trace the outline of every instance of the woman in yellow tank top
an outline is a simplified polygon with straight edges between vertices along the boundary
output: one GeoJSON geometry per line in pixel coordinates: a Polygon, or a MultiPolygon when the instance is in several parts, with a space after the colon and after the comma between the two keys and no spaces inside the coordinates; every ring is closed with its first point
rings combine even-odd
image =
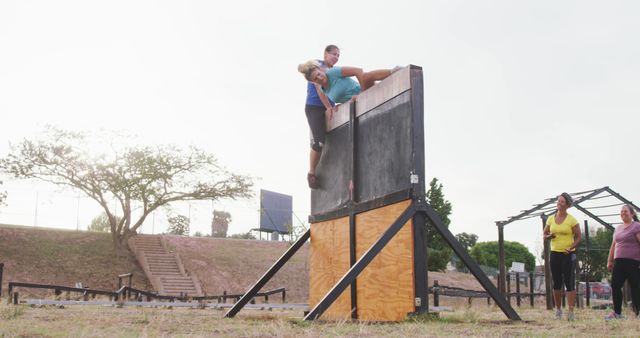
{"type": "Polygon", "coordinates": [[[572,205],[573,201],[570,195],[566,192],[558,196],[556,204],[557,212],[553,215],[547,218],[546,224],[543,234],[544,240],[551,240],[551,248],[550,263],[553,281],[553,296],[556,307],[555,319],[562,319],[562,311],[561,307],[562,291],[563,284],[565,285],[568,301],[569,312],[567,316],[568,321],[573,321],[575,318],[573,310],[575,305],[576,294],[575,287],[575,269],[576,259],[575,250],[581,241],[581,233],[579,225],[576,219],[571,215],[567,213],[567,209],[572,205]]]}

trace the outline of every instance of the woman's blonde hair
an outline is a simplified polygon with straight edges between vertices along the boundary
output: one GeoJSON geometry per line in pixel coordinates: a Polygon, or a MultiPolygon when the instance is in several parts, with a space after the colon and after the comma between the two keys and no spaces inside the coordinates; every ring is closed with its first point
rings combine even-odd
{"type": "Polygon", "coordinates": [[[314,60],[310,60],[305,63],[301,64],[298,65],[298,71],[303,74],[306,80],[308,81],[312,81],[311,79],[311,75],[313,71],[320,68],[320,64],[318,61],[314,60]]]}

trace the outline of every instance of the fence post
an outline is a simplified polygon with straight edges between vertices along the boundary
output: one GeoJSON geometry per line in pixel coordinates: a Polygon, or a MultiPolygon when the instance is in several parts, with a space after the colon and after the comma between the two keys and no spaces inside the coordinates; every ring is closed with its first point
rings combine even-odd
{"type": "Polygon", "coordinates": [[[507,295],[507,299],[510,305],[511,305],[511,288],[511,273],[506,273],[506,285],[507,291],[506,289],[507,295]]]}
{"type": "MultiPolygon", "coordinates": [[[[589,234],[588,221],[584,219],[584,225],[585,247],[585,258],[586,266],[590,266],[591,261],[590,256],[590,241],[589,234]]],[[[589,274],[589,270],[585,269],[585,286],[586,306],[590,308],[590,293],[589,274]]]]}
{"type": "MultiPolygon", "coordinates": [[[[544,269],[545,287],[546,304],[547,310],[552,310],[554,303],[553,305],[554,300],[552,294],[552,285],[550,265],[550,240],[543,240],[544,269]]],[[[548,215],[541,215],[542,224],[542,228],[545,228],[548,215]]]]}
{"type": "Polygon", "coordinates": [[[286,291],[284,288],[282,291],[282,303],[286,303],[286,291]]]}
{"type": "Polygon", "coordinates": [[[0,300],[2,296],[2,289],[3,273],[4,263],[0,263],[0,300]]]}
{"type": "Polygon", "coordinates": [[[16,305],[18,304],[19,293],[18,292],[14,292],[13,295],[13,304],[16,305]]]}
{"type": "Polygon", "coordinates": [[[574,305],[578,308],[582,308],[582,297],[579,292],[580,274],[580,268],[579,263],[578,265],[576,260],[575,269],[575,283],[574,288],[576,295],[575,299],[575,303],[574,305]]]}
{"type": "Polygon", "coordinates": [[[11,281],[8,286],[8,291],[7,304],[10,304],[11,303],[11,299],[12,295],[13,287],[11,283],[11,281]]]}
{"type": "Polygon", "coordinates": [[[439,285],[438,280],[434,280],[433,289],[433,301],[435,307],[439,306],[439,285]]]}
{"type": "Polygon", "coordinates": [[[517,306],[520,307],[521,305],[520,285],[520,276],[519,272],[517,272],[515,273],[516,281],[516,298],[517,306]]]}
{"type": "Polygon", "coordinates": [[[534,272],[532,272],[534,271],[530,272],[530,283],[529,287],[530,295],[530,304],[533,309],[534,305],[534,272]]]}

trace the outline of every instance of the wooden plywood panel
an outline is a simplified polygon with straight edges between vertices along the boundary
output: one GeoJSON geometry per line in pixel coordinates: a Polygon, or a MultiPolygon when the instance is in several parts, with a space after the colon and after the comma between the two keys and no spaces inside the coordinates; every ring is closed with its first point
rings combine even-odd
{"type": "MultiPolygon", "coordinates": [[[[350,268],[349,255],[349,217],[345,217],[322,222],[311,224],[310,274],[309,307],[313,308],[347,272],[350,268]]],[[[322,316],[321,318],[326,319],[342,320],[351,318],[351,310],[350,286],[345,290],[322,316]]]]}
{"type": "MultiPolygon", "coordinates": [[[[357,279],[357,305],[358,319],[365,320],[397,321],[405,319],[407,314],[415,310],[414,303],[415,294],[413,268],[413,234],[412,221],[408,221],[403,227],[369,265],[363,271],[357,279]]],[[[359,259],[380,236],[411,203],[407,200],[356,215],[356,254],[359,259]]]]}

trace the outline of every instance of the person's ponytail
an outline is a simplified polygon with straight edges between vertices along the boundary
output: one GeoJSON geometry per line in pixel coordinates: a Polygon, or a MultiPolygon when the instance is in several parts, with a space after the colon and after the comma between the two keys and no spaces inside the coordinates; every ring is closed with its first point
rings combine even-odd
{"type": "Polygon", "coordinates": [[[311,75],[314,70],[320,68],[320,64],[315,60],[311,60],[299,65],[298,66],[298,71],[303,74],[306,80],[308,81],[312,81],[311,79],[311,75]]]}

